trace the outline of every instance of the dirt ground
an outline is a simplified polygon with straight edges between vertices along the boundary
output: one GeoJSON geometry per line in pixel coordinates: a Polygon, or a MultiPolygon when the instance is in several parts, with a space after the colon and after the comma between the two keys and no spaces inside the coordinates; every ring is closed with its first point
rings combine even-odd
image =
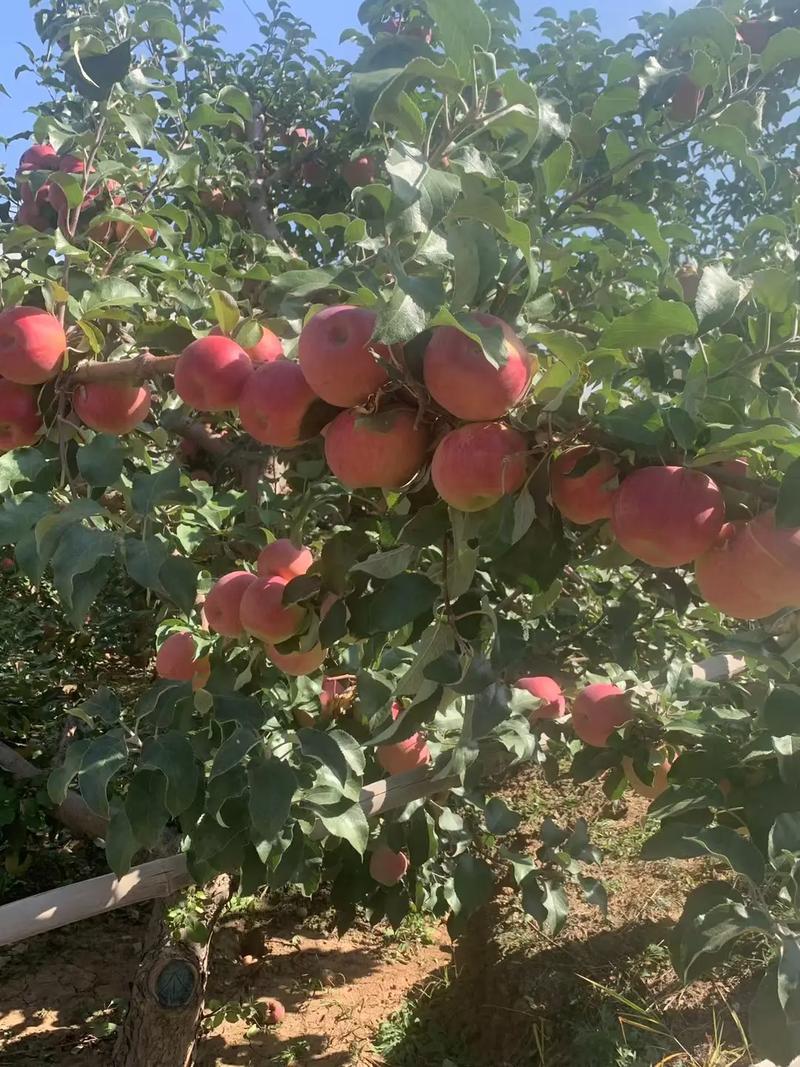
{"type": "MultiPolygon", "coordinates": [[[[274,995],[286,1005],[287,1015],[281,1026],[249,1036],[247,1020],[229,1020],[204,1036],[197,1061],[203,1066],[280,1064],[289,1067],[667,1067],[730,1067],[751,1062],[736,1020],[746,1016],[750,976],[759,960],[740,959],[735,978],[678,987],[664,941],[688,888],[714,871],[700,861],[643,864],[635,858],[645,834],[645,803],[637,798],[612,813],[597,785],[548,787],[524,771],[498,790],[525,821],[503,842],[516,853],[536,849],[535,830],[547,814],[563,823],[582,815],[592,823],[592,838],[607,853],[600,872],[611,894],[608,917],[573,897],[573,913],[559,938],[547,938],[521,911],[512,890],[501,887],[455,948],[444,930],[418,916],[393,936],[386,928],[358,927],[339,939],[327,930],[327,915],[299,901],[274,913],[254,907],[229,914],[215,942],[209,999],[232,1005],[274,995]]],[[[0,1066],[13,1067],[70,1064],[105,1067],[136,964],[148,911],[145,907],[118,912],[0,951],[0,1066]]]]}

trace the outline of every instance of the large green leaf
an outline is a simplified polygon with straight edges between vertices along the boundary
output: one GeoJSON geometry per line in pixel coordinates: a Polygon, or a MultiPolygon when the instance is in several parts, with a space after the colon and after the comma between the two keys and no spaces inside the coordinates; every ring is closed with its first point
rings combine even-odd
{"type": "Polygon", "coordinates": [[[490,41],[491,31],[489,20],[475,0],[424,0],[425,7],[436,24],[438,36],[448,57],[453,60],[465,81],[471,81],[475,49],[487,49],[490,41]]]}
{"type": "Polygon", "coordinates": [[[603,332],[600,341],[603,347],[627,350],[631,348],[656,348],[665,340],[672,337],[693,336],[697,331],[697,324],[693,314],[684,303],[673,301],[666,301],[655,296],[645,304],[631,312],[618,318],[603,332]]]}

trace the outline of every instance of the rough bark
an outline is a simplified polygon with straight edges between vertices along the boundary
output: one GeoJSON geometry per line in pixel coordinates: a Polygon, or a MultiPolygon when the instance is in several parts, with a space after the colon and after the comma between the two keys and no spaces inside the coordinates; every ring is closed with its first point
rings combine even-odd
{"type": "Polygon", "coordinates": [[[156,356],[149,353],[143,353],[138,356],[109,362],[85,361],[79,362],[69,376],[71,382],[77,383],[99,381],[143,381],[163,375],[173,373],[178,360],[178,355],[156,356]]]}
{"type": "Polygon", "coordinates": [[[203,1011],[208,978],[210,945],[214,929],[231,892],[231,879],[222,875],[206,890],[208,902],[205,924],[211,933],[205,945],[174,939],[166,921],[167,910],[179,899],[180,894],[158,901],[154,906],[148,926],[141,960],[133,983],[128,1011],[117,1040],[110,1067],[190,1067],[195,1063],[199,1026],[203,1011]],[[165,969],[180,967],[185,975],[191,973],[193,984],[166,983],[165,969]],[[172,993],[177,999],[184,989],[187,995],[185,1003],[169,1006],[164,1003],[172,993]]]}

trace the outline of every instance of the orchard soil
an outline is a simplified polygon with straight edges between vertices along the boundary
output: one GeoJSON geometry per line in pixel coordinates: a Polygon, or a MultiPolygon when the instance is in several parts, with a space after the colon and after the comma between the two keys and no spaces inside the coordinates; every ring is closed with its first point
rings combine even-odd
{"type": "MultiPolygon", "coordinates": [[[[253,898],[233,905],[215,940],[210,998],[232,1004],[275,995],[287,1006],[287,1016],[279,1028],[247,1037],[248,1023],[230,1020],[202,1037],[199,1065],[318,1065],[326,1067],[557,1067],[731,1067],[752,1062],[736,1020],[744,1018],[759,959],[739,958],[734,975],[681,990],[671,969],[665,944],[667,929],[691,886],[715,873],[705,861],[646,863],[635,859],[646,833],[646,802],[634,796],[615,808],[595,784],[546,786],[530,771],[521,771],[496,784],[507,803],[525,816],[520,828],[504,842],[516,852],[536,849],[536,829],[546,815],[566,823],[582,815],[590,821],[592,838],[606,851],[601,873],[611,894],[608,918],[577,900],[564,932],[550,939],[522,915],[511,890],[501,887],[454,951],[445,929],[416,915],[396,933],[362,924],[340,939],[332,932],[325,902],[292,897],[273,907],[253,898]]],[[[136,961],[148,910],[143,907],[121,911],[0,951],[0,1066],[11,1067],[74,1064],[99,1067],[106,1064],[136,961]]]]}

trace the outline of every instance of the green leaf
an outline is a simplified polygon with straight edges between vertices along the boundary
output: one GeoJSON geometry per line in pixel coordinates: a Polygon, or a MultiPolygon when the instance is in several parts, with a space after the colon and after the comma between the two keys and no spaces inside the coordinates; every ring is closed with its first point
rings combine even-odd
{"type": "Polygon", "coordinates": [[[292,800],[298,784],[294,770],[284,761],[276,759],[267,760],[251,760],[248,767],[249,803],[250,818],[255,832],[265,840],[270,842],[276,839],[288,821],[290,815],[292,800]]]}
{"type": "Polygon", "coordinates": [[[176,501],[181,499],[180,481],[180,468],[174,463],[154,473],[142,473],[134,476],[131,500],[134,509],[139,515],[147,516],[154,510],[157,505],[176,501]]]}
{"type": "Polygon", "coordinates": [[[633,311],[616,319],[601,335],[600,343],[603,347],[627,350],[634,347],[645,348],[656,348],[667,338],[681,336],[694,336],[697,331],[697,324],[694,316],[688,307],[680,302],[663,300],[656,297],[633,311]]]}
{"type": "Polygon", "coordinates": [[[465,81],[471,80],[472,76],[475,49],[488,50],[491,37],[491,27],[488,18],[475,0],[423,0],[427,11],[436,24],[438,36],[447,57],[453,60],[465,81]]]}
{"type": "Polygon", "coordinates": [[[250,99],[242,90],[233,85],[229,85],[222,88],[218,95],[218,101],[226,106],[231,108],[235,111],[246,121],[252,120],[253,115],[253,111],[250,99]]]}
{"type": "Polygon", "coordinates": [[[160,771],[166,779],[165,803],[170,815],[178,816],[188,809],[194,800],[197,792],[199,773],[191,743],[186,736],[176,731],[167,731],[144,741],[139,767],[160,771]]]}
{"type": "Polygon", "coordinates": [[[137,287],[131,283],[120,278],[103,278],[94,283],[80,302],[83,313],[86,318],[97,317],[98,313],[107,308],[116,307],[138,307],[143,306],[148,302],[137,287]]]}
{"type": "Polygon", "coordinates": [[[599,94],[594,103],[591,114],[591,121],[596,130],[604,126],[615,117],[633,113],[638,109],[639,101],[639,93],[638,86],[618,84],[608,88],[599,94]]]}
{"type": "Polygon", "coordinates": [[[781,853],[787,853],[793,856],[800,854],[800,812],[783,812],[777,816],[769,834],[769,852],[770,858],[773,862],[777,861],[776,866],[781,863],[781,853]]]}
{"type": "Polygon", "coordinates": [[[710,147],[721,150],[743,165],[753,176],[757,181],[763,194],[766,194],[766,184],[758,158],[749,148],[745,134],[739,129],[734,126],[717,123],[699,130],[699,136],[702,142],[710,147]]]}
{"type": "Polygon", "coordinates": [[[146,148],[152,143],[154,128],[153,120],[143,112],[134,112],[130,114],[120,114],[120,120],[135,144],[142,149],[146,148]]]}
{"type": "Polygon", "coordinates": [[[21,482],[34,480],[44,467],[45,461],[40,451],[34,448],[20,448],[0,455],[0,493],[5,493],[13,486],[21,482]]]}
{"type": "Polygon", "coordinates": [[[761,720],[765,729],[773,736],[800,735],[800,689],[792,686],[780,686],[772,691],[767,698],[762,711],[761,720]]]}
{"type": "Polygon", "coordinates": [[[454,871],[454,891],[458,906],[457,912],[460,918],[466,919],[490,899],[494,883],[492,870],[484,860],[465,851],[457,860],[454,871]]]}
{"type": "Polygon", "coordinates": [[[696,7],[684,12],[673,19],[667,26],[662,36],[661,43],[662,53],[696,42],[701,46],[707,42],[712,44],[723,60],[728,61],[736,48],[736,31],[733,23],[719,8],[705,7],[696,7]]]}
{"type": "Polygon", "coordinates": [[[127,761],[127,748],[121,730],[113,730],[92,740],[84,753],[78,777],[79,788],[83,798],[92,811],[106,819],[109,815],[107,791],[110,780],[122,767],[127,761]]]}
{"type": "Polygon", "coordinates": [[[688,858],[709,854],[724,858],[736,873],[744,875],[757,885],[762,883],[764,875],[764,860],[755,846],[728,827],[720,826],[706,827],[699,830],[687,824],[667,824],[645,843],[642,852],[643,859],[688,858]]]}
{"type": "Polygon", "coordinates": [[[398,547],[382,552],[375,553],[362,562],[355,564],[350,570],[364,572],[374,577],[385,580],[396,576],[407,571],[417,554],[415,547],[410,545],[399,545],[398,547]]]}
{"type": "Polygon", "coordinates": [[[484,817],[488,831],[495,836],[501,836],[515,830],[519,825],[522,819],[521,815],[510,810],[501,797],[493,797],[487,802],[484,812],[484,817]]]}
{"type": "Polygon", "coordinates": [[[481,222],[463,221],[448,228],[447,242],[449,251],[452,255],[455,277],[450,303],[455,312],[465,308],[471,308],[479,304],[492,285],[501,268],[501,259],[496,237],[492,230],[481,222]]]}
{"type": "Polygon", "coordinates": [[[224,334],[228,335],[232,334],[240,319],[240,312],[235,299],[231,294],[222,290],[212,290],[210,294],[214,315],[220,328],[224,334]]]}
{"type": "Polygon", "coordinates": [[[798,295],[798,288],[796,276],[792,273],[775,268],[764,268],[753,273],[752,277],[753,287],[752,292],[757,301],[770,311],[780,314],[788,310],[791,305],[797,301],[798,295]]]}
{"type": "Polygon", "coordinates": [[[138,847],[150,849],[157,845],[170,816],[164,801],[166,781],[160,772],[139,767],[135,772],[129,784],[125,800],[125,809],[132,832],[138,847]]]}
{"type": "Polygon", "coordinates": [[[108,866],[118,878],[123,877],[130,869],[132,860],[137,850],[137,842],[125,808],[116,797],[112,803],[111,815],[105,837],[105,853],[108,866]]]}
{"type": "Polygon", "coordinates": [[[618,227],[628,234],[636,232],[649,243],[663,265],[668,264],[670,252],[668,244],[661,235],[657,215],[650,209],[623,199],[618,196],[612,196],[599,201],[591,211],[589,218],[598,218],[609,222],[618,227]]]}
{"type": "Polygon", "coordinates": [[[800,29],[793,27],[788,27],[772,35],[760,56],[759,64],[763,72],[768,73],[785,62],[800,58],[800,29]]]}
{"type": "Polygon", "coordinates": [[[97,434],[92,441],[78,449],[76,458],[79,471],[90,487],[104,487],[112,485],[118,480],[122,472],[126,450],[123,444],[118,437],[105,434],[97,434]]]}
{"type": "Polygon", "coordinates": [[[707,974],[727,959],[739,938],[747,934],[758,933],[769,935],[772,929],[769,916],[750,907],[728,883],[712,882],[698,887],[691,891],[686,899],[683,912],[670,938],[672,962],[682,982],[686,984],[707,974]]]}
{"type": "Polygon", "coordinates": [[[800,526],[800,460],[794,460],[786,470],[781,483],[776,510],[776,523],[778,527],[787,528],[795,528],[800,526]]]}
{"type": "Polygon", "coordinates": [[[547,195],[551,196],[564,185],[572,165],[574,153],[572,146],[565,141],[541,163],[542,174],[544,178],[547,195]]]}
{"type": "Polygon", "coordinates": [[[220,746],[215,755],[208,781],[225,773],[242,762],[249,752],[260,743],[260,737],[252,730],[246,727],[237,726],[231,734],[220,746]]]}
{"type": "Polygon", "coordinates": [[[343,813],[336,815],[327,815],[320,812],[318,816],[322,824],[329,833],[348,842],[359,856],[363,856],[369,839],[369,824],[366,816],[359,803],[355,803],[343,813]]]}
{"type": "Polygon", "coordinates": [[[52,559],[53,582],[73,626],[82,628],[89,608],[105,584],[112,567],[116,551],[116,537],[111,533],[94,529],[75,523],[67,528],[61,535],[57,549],[52,559]]]}
{"type": "Polygon", "coordinates": [[[746,294],[746,287],[731,277],[722,263],[705,266],[701,276],[695,301],[695,305],[700,331],[704,332],[723,325],[732,317],[741,301],[746,294]]]}
{"type": "Polygon", "coordinates": [[[782,939],[778,967],[777,981],[778,997],[787,1019],[796,1024],[800,1023],[800,941],[797,937],[786,936],[782,939]]]}
{"type": "Polygon", "coordinates": [[[351,606],[351,632],[359,637],[395,631],[430,611],[439,593],[437,586],[421,573],[404,573],[388,580],[374,592],[360,596],[351,606]]]}
{"type": "Polygon", "coordinates": [[[92,743],[91,739],[85,738],[68,745],[62,764],[54,768],[49,776],[47,784],[47,792],[53,804],[60,805],[65,799],[72,780],[80,769],[84,756],[92,743]]]}
{"type": "Polygon", "coordinates": [[[787,1019],[780,1000],[778,984],[778,963],[774,962],[769,966],[754,995],[750,1005],[749,1028],[749,1035],[758,1055],[767,1057],[776,1064],[787,1064],[800,1054],[800,1022],[794,1022],[787,1019]]]}

